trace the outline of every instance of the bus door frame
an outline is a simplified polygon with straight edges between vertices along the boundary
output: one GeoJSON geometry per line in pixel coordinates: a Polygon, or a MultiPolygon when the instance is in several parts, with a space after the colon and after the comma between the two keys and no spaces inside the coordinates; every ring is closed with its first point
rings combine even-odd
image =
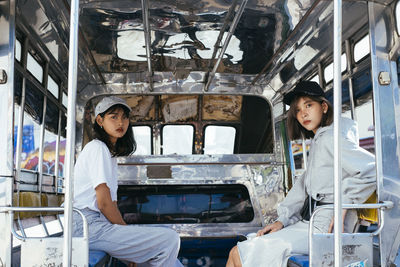
{"type": "MultiPolygon", "coordinates": [[[[0,1],[0,12],[1,16],[0,23],[0,28],[2,33],[0,36],[0,71],[2,75],[0,83],[0,118],[1,122],[0,133],[0,206],[12,206],[13,178],[14,161],[13,158],[13,129],[14,89],[14,58],[15,36],[15,20],[16,8],[15,10],[16,0],[9,0],[7,1],[0,1]]],[[[12,240],[10,215],[7,213],[0,213],[0,241],[0,266],[11,266],[12,250],[12,240]]]]}
{"type": "MultiPolygon", "coordinates": [[[[375,131],[375,144],[378,200],[381,201],[389,200],[399,204],[400,196],[398,189],[395,185],[399,183],[400,177],[400,163],[399,159],[400,149],[400,133],[399,122],[396,122],[400,119],[399,104],[399,88],[397,74],[397,66],[395,61],[390,61],[389,53],[391,48],[394,43],[393,39],[394,25],[392,5],[387,6],[373,2],[368,2],[368,6],[371,66],[371,75],[373,90],[373,100],[375,131]]],[[[382,230],[380,237],[380,254],[381,266],[388,266],[387,263],[394,262],[400,242],[400,235],[399,231],[400,219],[400,209],[395,207],[389,210],[384,213],[384,217],[385,225],[382,230]],[[392,235],[397,232],[397,237],[392,235]]]]}

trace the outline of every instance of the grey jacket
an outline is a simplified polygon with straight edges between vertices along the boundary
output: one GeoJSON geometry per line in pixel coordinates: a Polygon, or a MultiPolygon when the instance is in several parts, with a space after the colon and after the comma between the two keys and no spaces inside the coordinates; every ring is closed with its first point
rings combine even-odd
{"type": "MultiPolygon", "coordinates": [[[[298,178],[286,197],[279,205],[277,211],[279,220],[286,226],[293,224],[301,220],[300,211],[303,206],[305,200],[308,194],[316,200],[325,203],[333,203],[334,197],[334,185],[333,124],[319,129],[318,129],[311,143],[308,161],[308,168],[302,176],[298,178]]],[[[347,204],[364,203],[376,189],[376,182],[375,159],[374,155],[359,147],[357,126],[355,122],[346,118],[342,118],[341,127],[342,183],[342,203],[347,204]]]]}

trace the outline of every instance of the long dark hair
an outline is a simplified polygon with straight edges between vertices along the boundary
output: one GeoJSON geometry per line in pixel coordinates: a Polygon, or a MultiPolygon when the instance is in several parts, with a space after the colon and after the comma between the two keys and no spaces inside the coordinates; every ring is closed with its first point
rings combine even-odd
{"type": "Polygon", "coordinates": [[[304,138],[305,139],[314,138],[314,132],[306,130],[298,121],[296,117],[296,111],[298,102],[301,97],[307,97],[316,102],[321,103],[321,104],[325,102],[327,104],[328,108],[327,112],[323,114],[321,122],[320,127],[331,125],[333,121],[333,108],[330,102],[325,98],[321,96],[297,95],[291,102],[287,117],[287,122],[288,136],[290,140],[295,140],[304,138]]]}
{"type": "MultiPolygon", "coordinates": [[[[115,146],[111,143],[110,138],[103,128],[99,126],[96,120],[93,125],[94,133],[94,137],[101,141],[105,143],[109,149],[113,157],[124,156],[128,156],[132,154],[136,149],[136,143],[130,123],[127,130],[123,137],[117,139],[115,146]]],[[[111,113],[120,108],[123,110],[125,116],[129,118],[130,111],[123,105],[118,104],[111,107],[104,112],[99,114],[103,118],[107,113],[111,113]]]]}

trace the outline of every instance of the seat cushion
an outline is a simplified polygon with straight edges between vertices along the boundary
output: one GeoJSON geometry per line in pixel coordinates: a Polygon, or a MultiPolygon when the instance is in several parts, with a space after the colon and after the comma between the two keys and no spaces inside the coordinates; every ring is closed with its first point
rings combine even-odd
{"type": "Polygon", "coordinates": [[[109,255],[103,251],[97,250],[90,250],[89,253],[89,267],[101,266],[106,262],[108,261],[109,257],[109,255]]]}
{"type": "Polygon", "coordinates": [[[289,258],[288,265],[290,267],[309,267],[309,259],[308,255],[294,255],[289,258]]]}

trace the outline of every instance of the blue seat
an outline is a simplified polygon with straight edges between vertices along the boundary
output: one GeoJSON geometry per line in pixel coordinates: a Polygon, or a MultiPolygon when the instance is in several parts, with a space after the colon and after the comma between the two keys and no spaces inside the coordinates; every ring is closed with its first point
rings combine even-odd
{"type": "Polygon", "coordinates": [[[107,263],[109,259],[109,255],[103,251],[97,250],[90,250],[89,253],[89,267],[98,267],[103,266],[107,263]]]}
{"type": "Polygon", "coordinates": [[[308,255],[294,255],[289,258],[288,265],[290,267],[309,267],[309,259],[308,255]]]}

